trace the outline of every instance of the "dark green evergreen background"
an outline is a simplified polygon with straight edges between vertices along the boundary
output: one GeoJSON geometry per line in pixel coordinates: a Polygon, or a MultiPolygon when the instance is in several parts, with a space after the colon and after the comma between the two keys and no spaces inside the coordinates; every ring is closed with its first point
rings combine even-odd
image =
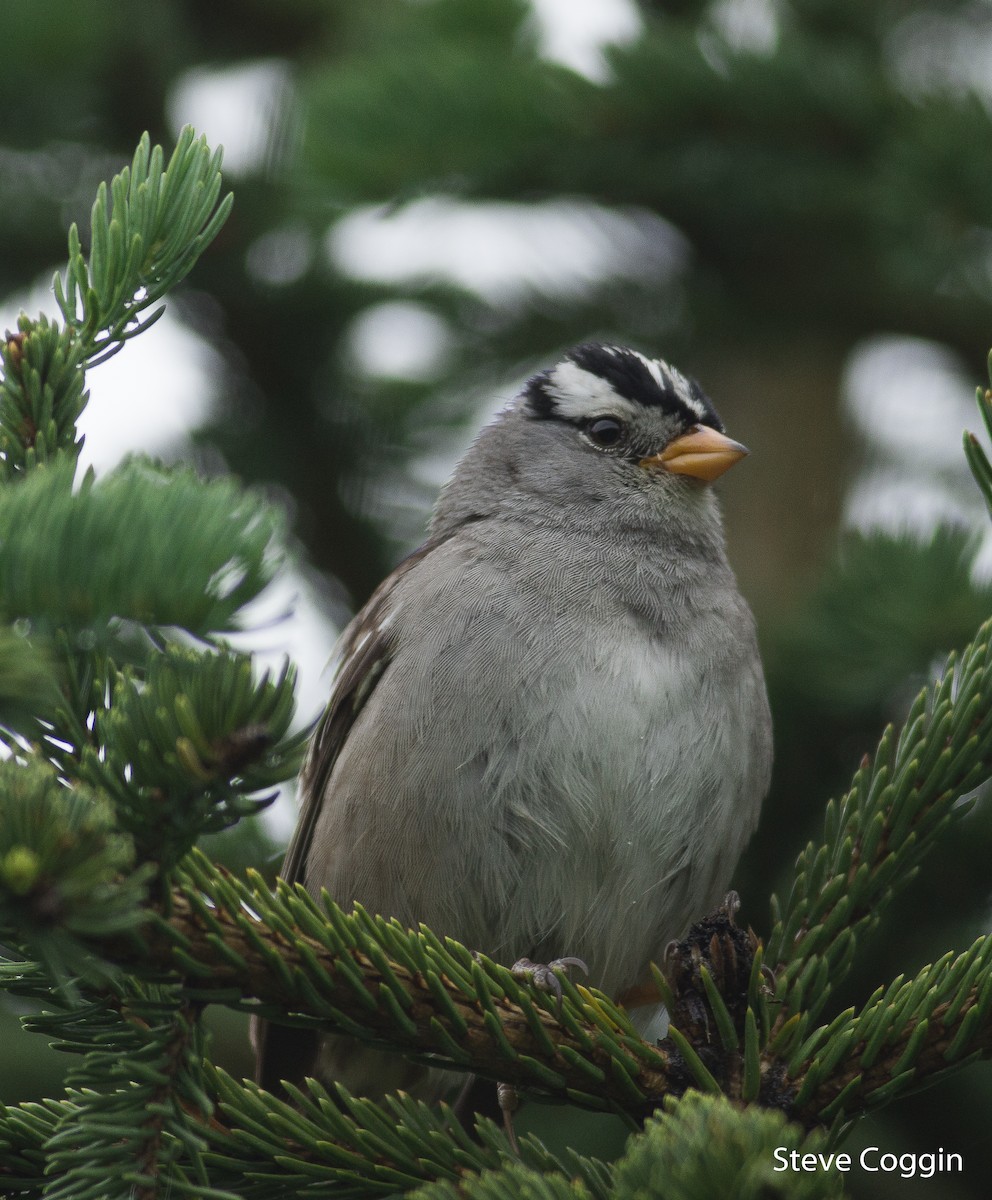
{"type": "MultiPolygon", "coordinates": [[[[967,49],[992,39],[990,4],[780,0],[778,43],[764,53],[736,49],[721,40],[710,3],[642,3],[643,37],[609,53],[610,81],[597,84],[538,57],[523,0],[120,0],[38,0],[3,8],[0,40],[0,296],[23,289],[62,260],[68,222],[85,219],[97,182],[120,168],[143,130],[170,145],[169,95],[187,71],[274,58],[287,63],[293,88],[275,123],[269,166],[235,180],[235,212],[173,308],[223,356],[221,417],[201,437],[204,463],[271,486],[292,507],[296,532],[315,566],[357,607],[406,546],[429,494],[411,479],[401,505],[395,487],[408,461],[471,427],[478,405],[581,338],[606,336],[664,354],[700,378],[753,457],[722,484],[732,557],[760,621],[777,728],[777,772],[761,829],[737,877],[746,920],[766,932],[769,891],[888,720],[897,719],[936,658],[967,639],[992,607],[992,589],[972,583],[973,540],[943,532],[934,543],[840,535],[844,490],[868,454],[842,416],[839,387],[853,348],[876,334],[919,335],[950,347],[980,384],[992,335],[992,277],[986,263],[992,219],[992,121],[983,99],[954,81],[908,93],[893,65],[908,44],[939,58],[956,39],[967,49]],[[687,239],[688,261],[676,278],[644,273],[556,295],[538,291],[493,303],[436,279],[395,289],[334,277],[319,249],[329,226],[358,204],[404,202],[436,194],[513,203],[572,198],[663,217],[687,239]],[[423,304],[448,323],[453,349],[431,383],[363,377],[346,350],[351,322],[370,306],[397,297],[423,304]],[[264,283],[245,266],[252,245],[286,226],[309,230],[318,249],[307,272],[285,287],[264,283]]],[[[885,928],[871,939],[835,1007],[864,1000],[875,986],[968,943],[988,926],[992,814],[982,805],[947,838],[885,928]]],[[[965,1155],[967,1175],[921,1182],[851,1176],[855,1196],[981,1197],[992,1167],[988,1130],[992,1075],[981,1065],[862,1124],[850,1140],[897,1152],[943,1148],[965,1155]]],[[[8,1015],[0,1053],[0,1100],[24,1099],[56,1089],[58,1060],[15,1029],[8,1015]]],[[[223,1052],[236,1069],[248,1069],[233,1043],[223,1052]]]]}

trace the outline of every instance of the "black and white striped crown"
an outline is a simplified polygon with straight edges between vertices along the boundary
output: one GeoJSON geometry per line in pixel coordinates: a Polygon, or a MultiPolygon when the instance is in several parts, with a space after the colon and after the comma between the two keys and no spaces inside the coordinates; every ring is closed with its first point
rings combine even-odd
{"type": "Polygon", "coordinates": [[[533,377],[524,389],[525,401],[535,417],[579,422],[599,413],[618,401],[669,412],[687,425],[703,424],[723,432],[723,424],[711,403],[696,382],[662,360],[650,358],[626,347],[588,343],[572,348],[556,366],[533,377]]]}

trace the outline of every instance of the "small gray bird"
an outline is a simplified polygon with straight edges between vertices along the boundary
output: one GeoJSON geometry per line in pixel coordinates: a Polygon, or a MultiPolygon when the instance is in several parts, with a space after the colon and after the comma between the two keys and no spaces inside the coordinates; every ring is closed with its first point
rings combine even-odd
{"type": "MultiPolygon", "coordinates": [[[[473,443],[439,498],[426,541],[385,580],[342,635],[336,680],[302,775],[303,810],[281,873],[335,899],[449,936],[508,965],[525,957],[543,964],[565,953],[585,960],[592,984],[617,997],[634,996],[668,942],[716,904],[757,821],[772,767],[771,724],[753,620],[728,564],[718,504],[709,484],[747,452],[724,434],[720,418],[697,384],[664,362],[621,347],[586,344],[531,380],[473,443]]],[[[311,1074],[343,1081],[353,1093],[372,1095],[415,1087],[425,1068],[347,1040],[272,1025],[258,1029],[258,1079],[267,1088],[311,1074]]],[[[657,1005],[634,1014],[644,1027],[657,1005]]]]}

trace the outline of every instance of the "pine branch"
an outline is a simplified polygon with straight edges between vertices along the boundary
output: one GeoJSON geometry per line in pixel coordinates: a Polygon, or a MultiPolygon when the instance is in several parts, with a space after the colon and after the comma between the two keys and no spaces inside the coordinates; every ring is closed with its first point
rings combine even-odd
{"type": "Polygon", "coordinates": [[[798,1200],[835,1200],[842,1193],[842,1177],[832,1167],[808,1174],[781,1169],[775,1151],[784,1156],[793,1151],[823,1154],[827,1141],[820,1133],[805,1137],[797,1125],[788,1122],[781,1113],[752,1106],[741,1111],[724,1097],[712,1097],[691,1093],[679,1101],[670,1098],[646,1124],[643,1136],[632,1138],[623,1157],[615,1164],[612,1200],[635,1200],[650,1196],[687,1200],[732,1197],[736,1200],[765,1200],[776,1195],[798,1200]]]}
{"type": "Polygon", "coordinates": [[[222,830],[268,806],[274,795],[256,798],[256,793],[296,774],[309,731],[290,732],[295,709],[295,672],[287,664],[273,680],[267,671],[255,679],[250,657],[224,648],[209,653],[167,644],[142,673],[129,669],[114,673],[108,681],[109,702],[93,714],[94,744],[83,746],[76,769],[79,778],[102,790],[112,801],[121,827],[133,837],[139,861],[154,861],[160,874],[167,875],[201,835],[222,830]]]}
{"type": "Polygon", "coordinates": [[[91,722],[99,742],[76,747],[58,728],[41,746],[59,765],[47,761],[43,753],[0,761],[0,930],[9,946],[28,945],[58,981],[103,969],[87,938],[118,935],[140,923],[151,884],[160,889],[179,860],[202,833],[223,828],[268,803],[252,795],[295,771],[307,734],[288,732],[293,710],[293,674],[254,679],[248,658],[228,652],[205,653],[169,646],[158,655],[142,679],[129,671],[115,672],[99,685],[103,703],[91,722]]]}
{"type": "Polygon", "coordinates": [[[963,955],[948,954],[910,981],[896,980],[886,988],[879,988],[860,1012],[846,1011],[831,1024],[816,1031],[794,1054],[788,1071],[796,1091],[789,1110],[808,1126],[832,1123],[881,1106],[972,1061],[992,1055],[992,938],[982,937],[963,955]]]}
{"type": "Polygon", "coordinates": [[[117,828],[110,804],[87,787],[65,788],[50,765],[34,760],[25,762],[9,759],[0,763],[0,797],[2,801],[0,841],[0,941],[12,945],[30,943],[33,955],[45,966],[44,989],[65,985],[75,976],[104,980],[108,965],[91,953],[87,939],[117,936],[141,923],[150,869],[135,867],[132,841],[117,828]]]}
{"type": "MultiPolygon", "coordinates": [[[[715,1197],[732,1197],[736,1200],[766,1200],[773,1196],[788,1200],[835,1200],[842,1192],[842,1178],[834,1167],[807,1174],[780,1168],[781,1157],[796,1151],[824,1154],[827,1144],[822,1136],[805,1137],[798,1126],[787,1123],[781,1114],[753,1108],[738,1110],[724,1098],[691,1093],[678,1102],[670,1101],[646,1124],[644,1133],[631,1139],[623,1156],[614,1164],[608,1184],[610,1200],[642,1200],[646,1197],[663,1197],[667,1200],[710,1200],[715,1197]]],[[[409,1200],[592,1200],[602,1194],[588,1176],[539,1171],[524,1161],[497,1172],[491,1170],[453,1182],[443,1179],[412,1192],[409,1200]]]]}
{"type": "Polygon", "coordinates": [[[914,983],[875,997],[861,1015],[846,1013],[804,1038],[805,1015],[773,1027],[760,947],[753,934],[736,929],[727,909],[698,924],[666,960],[661,986],[673,1019],[669,1037],[655,1048],[640,1041],[623,1011],[599,994],[563,981],[565,997],[560,1012],[552,998],[522,987],[509,971],[423,929],[417,934],[358,910],[347,916],[326,900],[320,907],[302,889],[280,884],[274,896],[258,876],[239,882],[195,854],[188,859],[167,911],[142,930],[140,946],[116,938],[89,943],[128,970],[154,978],[169,970],[185,978],[184,994],[193,1000],[243,1007],[254,996],[265,1015],[340,1031],[435,1065],[470,1070],[535,1093],[643,1119],[662,1099],[697,1088],[780,1109],[811,1127],[876,1106],[973,1056],[992,1052],[992,953],[981,943],[960,961],[944,960],[914,983]]]}
{"type": "Polygon", "coordinates": [[[152,1200],[171,1195],[220,1196],[208,1186],[201,1154],[206,1144],[202,1131],[214,1105],[205,1082],[202,1037],[197,1012],[168,988],[142,989],[127,985],[92,995],[70,1008],[24,1019],[28,1028],[59,1039],[54,1045],[75,1055],[78,1061],[68,1075],[65,1098],[0,1110],[0,1178],[6,1195],[44,1193],[46,1200],[104,1200],[117,1195],[133,1200],[152,1200]]]}
{"type": "Polygon", "coordinates": [[[62,458],[74,467],[82,443],[76,436],[76,422],[86,403],[85,370],[106,359],[161,315],[162,307],[143,317],[146,310],[185,277],[226,220],[233,200],[229,194],[221,200],[220,151],[212,152],[188,127],[183,130],[167,166],[160,147],[151,147],[147,134],[142,137],[132,163],[98,192],[91,219],[89,258],[84,254],[76,225],[69,231],[69,260],[64,277],[56,275],[53,288],[65,323],[60,327],[44,316],[32,320],[21,314],[16,333],[8,333],[0,350],[0,477],[9,480],[23,476],[39,464],[62,458]]]}
{"type": "MultiPolygon", "coordinates": [[[[146,929],[141,950],[79,930],[90,950],[111,951],[127,969],[156,974],[168,969],[185,978],[189,997],[240,1005],[245,994],[259,998],[267,1015],[286,1015],[391,1046],[426,1061],[479,1072],[533,1091],[641,1118],[663,1098],[698,1086],[794,1112],[810,1125],[864,1110],[974,1054],[989,1054],[989,965],[978,949],[963,963],[943,962],[922,980],[874,1001],[857,1019],[849,1013],[807,1037],[812,1009],[769,1024],[769,999],[762,993],[761,953],[753,938],[706,922],[666,964],[663,980],[674,1023],[668,1042],[656,1049],[639,1042],[624,1014],[605,998],[565,982],[565,1001],[559,1014],[548,997],[529,994],[509,972],[449,942],[443,945],[426,930],[413,935],[393,923],[317,905],[301,890],[282,885],[273,896],[257,875],[242,884],[193,855],[167,912],[146,929]]],[[[915,807],[908,819],[897,803],[907,792],[894,787],[896,802],[879,811],[898,827],[894,813],[915,827],[898,841],[890,832],[885,853],[920,854],[919,842],[942,828],[950,814],[946,780],[968,781],[984,766],[986,717],[980,703],[989,667],[985,631],[933,687],[929,715],[924,705],[898,741],[888,732],[877,760],[912,780],[909,797],[936,793],[936,801],[915,807]],[[926,756],[938,767],[927,777],[926,756]]],[[[51,792],[43,827],[57,830],[57,807],[73,794],[60,788],[51,792]]],[[[822,922],[833,912],[829,892],[825,908],[812,909],[822,922]]]]}
{"type": "Polygon", "coordinates": [[[70,1097],[59,1100],[47,1099],[39,1103],[29,1103],[6,1107],[0,1106],[0,1193],[6,1197],[33,1197],[41,1195],[46,1164],[45,1145],[59,1123],[70,1121],[79,1108],[70,1097]]]}
{"type": "Polygon", "coordinates": [[[605,997],[562,979],[563,999],[560,1012],[555,998],[524,986],[506,968],[446,938],[443,943],[423,926],[418,933],[359,909],[347,915],[325,897],[321,907],[302,889],[280,882],[274,896],[259,875],[250,871],[247,884],[221,871],[195,852],[184,863],[185,875],[172,894],[168,914],[142,930],[142,948],[117,945],[114,957],[138,971],[176,970],[186,978],[187,994],[203,1003],[220,1002],[240,1007],[244,996],[257,998],[262,1014],[338,1030],[367,1041],[384,1042],[411,1057],[485,1076],[596,1109],[637,1113],[670,1088],[670,1055],[641,1041],[625,1013],[605,997]]]}
{"type": "MultiPolygon", "coordinates": [[[[209,1115],[211,1106],[202,1086],[202,1035],[195,1014],[166,989],[137,990],[126,988],[112,1005],[104,995],[88,1009],[76,1010],[72,1042],[66,1047],[85,1056],[66,1081],[75,1092],[75,1107],[58,1122],[45,1143],[46,1170],[54,1179],[46,1189],[46,1200],[105,1200],[111,1190],[107,1182],[113,1179],[112,1193],[147,1200],[187,1191],[177,1165],[180,1155],[198,1164],[203,1144],[190,1114],[209,1115]]],[[[65,1029],[64,1019],[33,1019],[35,1027],[65,1029]]]]}
{"type": "Polygon", "coordinates": [[[9,620],[24,618],[40,629],[84,630],[105,641],[124,620],[147,626],[175,626],[202,638],[237,629],[239,612],[262,592],[283,564],[284,523],[280,512],[230,478],[199,480],[189,468],[169,469],[136,458],[98,482],[73,491],[73,467],[67,464],[32,474],[15,488],[0,488],[0,611],[9,620]]]}
{"type": "MultiPolygon", "coordinates": [[[[218,1071],[216,1077],[224,1125],[215,1120],[201,1129],[211,1145],[204,1155],[214,1186],[201,1190],[203,1197],[236,1196],[245,1200],[287,1200],[327,1194],[329,1188],[343,1199],[394,1194],[424,1178],[431,1181],[409,1194],[412,1200],[557,1200],[632,1200],[649,1195],[678,1200],[731,1195],[737,1200],[764,1200],[771,1194],[786,1200],[822,1200],[840,1195],[840,1176],[831,1168],[811,1174],[777,1170],[776,1152],[824,1153],[828,1147],[822,1135],[809,1135],[776,1112],[735,1108],[724,1098],[690,1093],[681,1102],[668,1101],[612,1167],[569,1152],[559,1158],[549,1153],[536,1138],[522,1137],[519,1159],[511,1153],[501,1132],[487,1120],[476,1125],[477,1141],[469,1140],[449,1114],[400,1097],[390,1099],[384,1109],[346,1097],[335,1103],[315,1084],[294,1109],[254,1088],[243,1089],[218,1071]]],[[[11,1195],[40,1196],[42,1147],[58,1118],[70,1119],[81,1097],[71,1093],[64,1101],[0,1110],[0,1162],[15,1168],[0,1174],[11,1195]]]]}
{"type": "Polygon", "coordinates": [[[76,438],[76,423],[88,399],[84,386],[83,351],[71,328],[60,328],[42,316],[33,321],[23,316],[18,320],[18,333],[8,333],[0,351],[0,478],[10,481],[32,471],[38,465],[62,459],[75,466],[83,441],[76,438]]]}
{"type": "Polygon", "coordinates": [[[533,1171],[558,1172],[584,1184],[596,1200],[608,1200],[610,1168],[569,1151],[558,1159],[535,1138],[521,1137],[518,1156],[499,1127],[484,1119],[477,1122],[474,1137],[469,1136],[447,1106],[430,1106],[401,1095],[389,1097],[380,1105],[350,1095],[340,1086],[332,1096],[317,1082],[308,1081],[307,1090],[291,1089],[292,1103],[276,1099],[252,1084],[240,1086],[219,1070],[214,1077],[218,1098],[218,1116],[204,1133],[211,1143],[204,1159],[217,1183],[236,1191],[247,1200],[278,1200],[296,1196],[309,1182],[333,1183],[335,1197],[345,1200],[397,1193],[440,1178],[457,1182],[469,1173],[500,1169],[521,1162],[533,1171]]]}
{"type": "Polygon", "coordinates": [[[66,324],[75,333],[82,361],[93,367],[117,352],[125,341],[149,327],[165,310],[161,306],[142,320],[141,315],[183,279],[226,220],[234,200],[230,193],[220,200],[222,151],[210,151],[204,138],[196,139],[191,126],[183,129],[167,166],[160,145],[152,148],[147,132],[140,140],[131,164],[107,185],[101,184],[91,212],[89,258],[84,255],[77,225],[70,226],[68,264],[64,278],[56,273],[52,288],[66,324]]]}
{"type": "Polygon", "coordinates": [[[782,1008],[779,1025],[802,1012],[804,1031],[823,1009],[834,985],[847,974],[860,935],[877,923],[885,909],[916,872],[924,856],[950,821],[968,810],[974,799],[972,793],[992,775],[992,625],[989,621],[960,655],[951,655],[940,678],[919,694],[900,732],[887,728],[872,760],[866,756],[844,798],[828,802],[822,843],[808,845],[798,859],[791,895],[783,907],[773,898],[774,928],[768,942],[767,960],[775,965],[782,1008]]]}

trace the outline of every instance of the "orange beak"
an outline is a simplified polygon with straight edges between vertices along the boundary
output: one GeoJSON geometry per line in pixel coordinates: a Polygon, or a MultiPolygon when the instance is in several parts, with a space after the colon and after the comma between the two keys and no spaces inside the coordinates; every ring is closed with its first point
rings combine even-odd
{"type": "Polygon", "coordinates": [[[642,467],[661,467],[670,472],[687,475],[708,482],[715,480],[748,453],[747,448],[709,426],[697,425],[687,433],[670,442],[660,453],[639,460],[642,467]]]}

